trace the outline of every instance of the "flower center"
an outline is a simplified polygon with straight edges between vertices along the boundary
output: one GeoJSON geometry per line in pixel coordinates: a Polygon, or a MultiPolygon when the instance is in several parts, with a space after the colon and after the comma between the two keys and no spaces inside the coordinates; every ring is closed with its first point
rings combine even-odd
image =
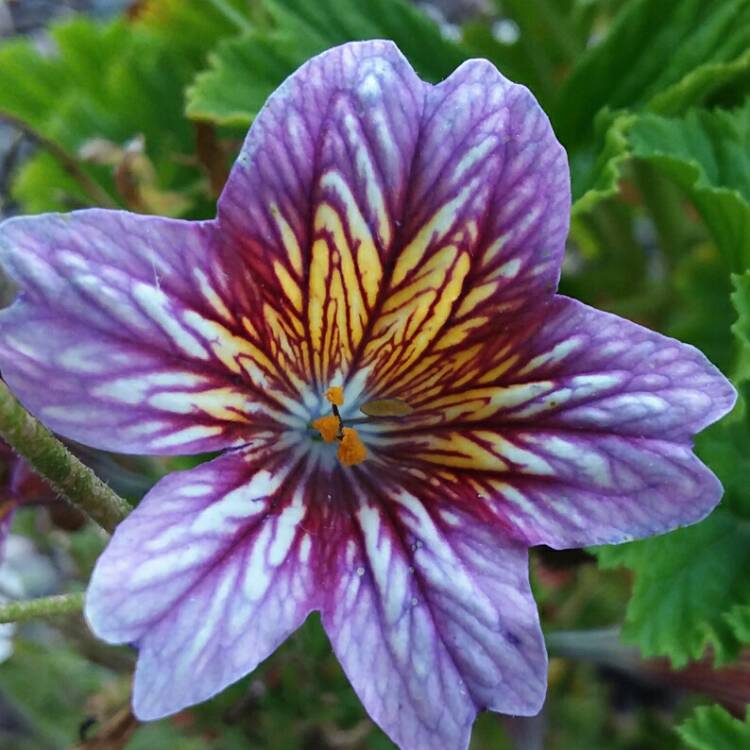
{"type": "Polygon", "coordinates": [[[338,408],[344,404],[343,390],[340,386],[333,386],[326,391],[325,396],[331,405],[333,414],[320,417],[312,423],[313,428],[318,430],[323,440],[328,444],[338,439],[339,445],[337,457],[344,466],[352,466],[363,462],[367,456],[367,449],[358,434],[356,429],[349,427],[345,427],[338,408]]]}

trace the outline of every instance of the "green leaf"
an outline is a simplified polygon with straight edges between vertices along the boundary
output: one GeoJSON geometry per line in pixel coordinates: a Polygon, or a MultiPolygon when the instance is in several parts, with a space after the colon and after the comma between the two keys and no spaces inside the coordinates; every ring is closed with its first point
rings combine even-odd
{"type": "Polygon", "coordinates": [[[78,183],[72,178],[54,158],[47,153],[41,152],[29,159],[19,171],[13,176],[11,184],[12,195],[21,205],[27,213],[41,213],[47,211],[67,211],[85,206],[88,199],[78,183]]]}
{"type": "Polygon", "coordinates": [[[621,114],[609,119],[608,123],[602,126],[603,132],[597,146],[590,150],[580,151],[571,158],[571,175],[573,200],[572,213],[573,219],[591,210],[600,202],[617,194],[625,163],[629,160],[631,154],[628,133],[636,118],[633,114],[621,114]]]}
{"type": "Polygon", "coordinates": [[[19,39],[5,42],[0,47],[0,69],[3,73],[3,81],[14,81],[18,85],[3,85],[0,89],[0,110],[14,114],[38,128],[45,122],[50,110],[50,103],[67,87],[66,72],[61,66],[51,65],[44,57],[40,55],[28,41],[19,39]]]}
{"type": "Polygon", "coordinates": [[[696,437],[696,450],[701,459],[710,466],[722,482],[725,493],[722,506],[740,518],[750,521],[750,435],[750,418],[747,407],[750,396],[750,270],[744,273],[731,275],[732,288],[731,301],[737,317],[731,327],[735,348],[731,377],[739,392],[738,404],[730,415],[696,437]]]}
{"type": "Polygon", "coordinates": [[[718,706],[703,706],[696,709],[691,717],[682,723],[677,729],[679,734],[688,747],[698,750],[739,750],[750,746],[750,713],[744,722],[731,716],[726,710],[718,706]]]}
{"type": "Polygon", "coordinates": [[[138,25],[170,37],[170,43],[179,46],[191,59],[191,64],[197,68],[205,62],[207,51],[211,50],[219,40],[236,34],[250,25],[247,15],[248,4],[246,0],[221,0],[215,3],[208,0],[198,3],[181,0],[145,0],[138,14],[138,25]]]}
{"type": "MultiPolygon", "coordinates": [[[[184,115],[184,88],[194,77],[207,52],[223,36],[237,29],[207,6],[198,17],[195,4],[179,4],[172,0],[151,0],[144,8],[142,21],[130,22],[123,18],[102,26],[80,17],[54,26],[51,31],[55,44],[54,54],[41,54],[30,41],[16,41],[0,46],[0,64],[5,79],[14,83],[0,87],[0,109],[14,114],[74,155],[90,141],[105,139],[118,148],[141,136],[145,146],[144,156],[153,172],[153,183],[147,186],[157,205],[174,207],[174,213],[181,213],[188,205],[190,215],[203,216],[212,210],[207,190],[205,199],[200,193],[203,175],[197,165],[184,159],[194,152],[194,128],[184,115]]],[[[86,205],[86,199],[67,173],[45,153],[39,153],[15,176],[15,196],[27,211],[66,210],[86,205]]],[[[83,163],[84,170],[118,200],[112,167],[83,163]]]]}
{"type": "Polygon", "coordinates": [[[342,3],[337,0],[286,0],[268,4],[273,26],[270,30],[256,28],[240,37],[223,42],[210,57],[208,70],[199,75],[189,90],[187,112],[191,118],[227,125],[246,125],[251,121],[270,93],[306,59],[328,48],[348,41],[381,38],[393,39],[423,77],[436,82],[447,76],[467,57],[467,53],[459,44],[443,37],[438,27],[414,6],[404,0],[363,0],[357,3],[342,3]]]}
{"type": "Polygon", "coordinates": [[[733,379],[742,397],[732,414],[696,437],[696,450],[700,458],[712,468],[722,482],[725,494],[720,507],[703,522],[662,536],[623,545],[596,548],[595,552],[603,568],[625,566],[635,573],[633,594],[628,606],[623,636],[639,646],[646,656],[668,656],[677,667],[702,656],[707,645],[714,647],[717,662],[725,662],[736,656],[741,644],[750,642],[750,520],[750,426],[747,410],[750,389],[750,272],[732,277],[734,291],[730,297],[738,318],[732,326],[736,349],[733,379]]]}
{"type": "Polygon", "coordinates": [[[499,39],[487,19],[472,19],[463,26],[463,41],[475,55],[489,59],[510,79],[528,86],[546,110],[559,91],[559,71],[565,68],[583,52],[590,28],[585,22],[594,10],[594,3],[588,3],[585,11],[580,13],[581,3],[570,0],[497,0],[498,16],[496,22],[516,25],[517,39],[505,41],[499,39]]]}
{"type": "Polygon", "coordinates": [[[271,0],[268,5],[280,28],[293,32],[299,37],[312,31],[329,46],[341,44],[348,41],[381,38],[393,40],[410,61],[420,75],[427,80],[437,82],[448,76],[466,59],[467,55],[460,45],[444,37],[438,26],[411,3],[404,0],[359,0],[355,3],[343,3],[339,0],[271,0]]]}
{"type": "Polygon", "coordinates": [[[636,572],[632,598],[629,603],[623,633],[624,639],[637,644],[645,656],[668,656],[675,666],[683,666],[690,660],[700,658],[709,644],[715,649],[717,662],[724,663],[735,656],[740,645],[728,615],[738,602],[750,602],[750,578],[746,575],[750,565],[750,523],[740,521],[728,511],[718,510],[702,523],[681,529],[666,535],[622,545],[596,548],[595,552],[603,568],[625,566],[636,572]]]}
{"type": "Polygon", "coordinates": [[[209,57],[209,66],[207,70],[199,74],[187,92],[187,115],[192,119],[209,121],[226,126],[245,126],[252,121],[269,96],[285,78],[311,56],[325,49],[326,43],[313,34],[299,38],[287,31],[274,30],[270,32],[252,31],[239,37],[223,41],[209,57]]]}
{"type": "Polygon", "coordinates": [[[640,117],[630,130],[629,136],[635,157],[649,160],[685,190],[697,208],[731,269],[740,272],[750,265],[750,98],[743,106],[733,111],[718,110],[714,111],[696,110],[681,119],[647,115],[640,117]]]}
{"type": "Polygon", "coordinates": [[[84,710],[86,699],[101,688],[111,674],[105,669],[89,661],[65,644],[56,641],[46,646],[19,637],[15,641],[14,655],[0,666],[0,691],[4,700],[11,704],[23,719],[29,741],[27,746],[22,732],[14,733],[11,721],[4,727],[0,722],[0,748],[30,748],[69,747],[77,733],[78,726],[85,717],[84,710]],[[43,679],[33,678],[43,675],[43,679]]]}
{"type": "Polygon", "coordinates": [[[750,382],[750,269],[739,275],[733,275],[732,280],[734,291],[731,298],[734,307],[737,312],[737,319],[732,326],[732,332],[737,343],[737,358],[733,378],[736,383],[744,385],[750,382]]]}
{"type": "Polygon", "coordinates": [[[602,42],[592,47],[580,58],[563,87],[553,119],[559,136],[568,147],[575,148],[590,141],[595,115],[604,108],[648,108],[667,114],[677,114],[703,101],[735,80],[743,80],[750,67],[750,0],[635,0],[625,5],[602,42]]]}

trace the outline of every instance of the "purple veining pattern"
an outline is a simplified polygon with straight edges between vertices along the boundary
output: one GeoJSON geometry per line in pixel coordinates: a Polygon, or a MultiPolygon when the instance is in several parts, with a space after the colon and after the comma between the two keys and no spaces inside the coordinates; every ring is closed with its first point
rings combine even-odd
{"type": "Polygon", "coordinates": [[[546,654],[527,572],[527,547],[542,543],[561,548],[644,537],[700,520],[720,501],[721,485],[692,452],[692,436],[732,409],[734,388],[698,350],[556,294],[569,219],[570,189],[566,155],[530,91],[507,80],[486,61],[468,61],[437,87],[421,82],[393,43],[376,41],[339,46],[308,62],[271,97],[248,134],[212,221],[190,222],[99,210],[13,219],[0,226],[0,261],[22,290],[16,303],[0,313],[1,374],[27,408],[61,434],[102,449],[159,454],[187,454],[226,449],[220,458],[162,479],[117,530],[95,569],[85,603],[88,622],[101,639],[139,646],[133,704],[140,719],[156,719],[211,697],[264,659],[316,609],[334,650],[369,714],[403,750],[464,750],[479,709],[532,716],[545,700],[546,654]],[[363,463],[344,467],[309,424],[331,409],[323,394],[330,385],[343,386],[345,421],[372,399],[399,398],[414,407],[410,416],[356,424],[369,455],[363,463]]]}

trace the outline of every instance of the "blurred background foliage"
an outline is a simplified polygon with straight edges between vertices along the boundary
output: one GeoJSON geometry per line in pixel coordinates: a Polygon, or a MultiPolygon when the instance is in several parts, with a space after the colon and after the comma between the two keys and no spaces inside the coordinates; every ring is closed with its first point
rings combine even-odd
{"type": "MultiPolygon", "coordinates": [[[[267,96],[307,57],[348,39],[393,38],[426,80],[438,81],[469,57],[483,56],[536,93],[570,155],[574,196],[573,219],[561,291],[693,343],[734,379],[742,397],[733,414],[698,438],[699,455],[720,475],[727,493],[720,507],[703,523],[661,537],[620,546],[557,553],[541,548],[533,552],[532,574],[551,653],[549,699],[542,715],[529,721],[480,716],[472,742],[474,750],[517,748],[645,750],[667,747],[726,750],[750,747],[750,722],[745,718],[750,688],[750,436],[746,404],[750,377],[750,0],[445,0],[428,5],[398,0],[145,0],[109,2],[120,13],[105,20],[67,13],[40,32],[14,34],[26,2],[0,1],[0,26],[7,34],[0,47],[0,214],[29,213],[101,205],[188,218],[209,218],[243,136],[267,96]]],[[[16,750],[86,750],[383,749],[393,747],[365,716],[313,618],[258,671],[211,701],[165,721],[139,726],[127,710],[133,653],[96,643],[76,617],[61,618],[4,631],[0,674],[0,747],[16,750]]],[[[19,512],[0,573],[0,596],[11,598],[80,590],[106,540],[96,531],[53,505],[19,512]]],[[[80,449],[83,457],[119,491],[135,501],[162,474],[187,462],[117,457],[80,449]]],[[[52,3],[45,10],[67,11],[69,3],[52,3]]]]}

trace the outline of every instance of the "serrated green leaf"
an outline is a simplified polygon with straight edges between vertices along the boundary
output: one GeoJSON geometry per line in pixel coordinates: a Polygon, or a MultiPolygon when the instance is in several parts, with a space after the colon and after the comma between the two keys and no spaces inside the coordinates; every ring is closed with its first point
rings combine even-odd
{"type": "Polygon", "coordinates": [[[655,95],[648,104],[649,110],[665,115],[673,115],[683,113],[687,107],[697,104],[720,100],[725,89],[729,89],[731,84],[742,82],[734,95],[729,95],[730,102],[750,90],[750,83],[747,79],[750,74],[750,49],[734,59],[724,62],[706,63],[694,69],[676,84],[655,95]]]}
{"type": "MultiPolygon", "coordinates": [[[[146,157],[154,169],[154,184],[147,187],[156,198],[181,190],[183,201],[156,201],[161,205],[173,205],[176,213],[182,214],[184,206],[191,206],[190,216],[204,216],[212,211],[210,200],[196,191],[203,177],[197,165],[188,163],[185,158],[194,151],[193,125],[184,116],[184,88],[193,78],[206,53],[221,36],[235,31],[234,27],[211,12],[210,8],[204,10],[205,24],[201,31],[195,15],[198,7],[194,4],[179,5],[173,0],[150,0],[143,20],[131,23],[122,18],[102,26],[80,17],[54,26],[51,31],[56,46],[53,54],[42,55],[29,40],[0,45],[0,67],[13,85],[0,87],[0,108],[22,119],[73,155],[91,139],[105,139],[120,147],[135,138],[143,137],[146,157]]],[[[67,210],[90,202],[63,169],[51,163],[48,155],[41,154],[30,161],[16,177],[14,194],[26,211],[67,210]]],[[[111,168],[83,163],[84,170],[114,197],[118,198],[111,168]]]]}
{"type": "Polygon", "coordinates": [[[313,34],[299,38],[287,31],[275,30],[270,32],[252,31],[239,37],[223,41],[209,57],[209,65],[207,70],[199,74],[187,92],[187,115],[192,119],[209,121],[226,126],[245,126],[252,121],[268,97],[283,80],[309,57],[325,49],[326,43],[313,34]]]}
{"type": "Polygon", "coordinates": [[[666,535],[622,545],[596,548],[595,552],[603,568],[624,566],[636,572],[632,598],[629,603],[623,633],[624,639],[637,644],[645,656],[668,656],[675,666],[683,666],[690,660],[700,658],[708,645],[714,647],[717,663],[724,663],[735,656],[739,648],[739,642],[727,615],[740,602],[750,602],[750,578],[746,575],[750,565],[750,523],[740,521],[729,512],[718,510],[702,523],[681,529],[666,535]]]}
{"type": "Polygon", "coordinates": [[[224,0],[220,3],[204,2],[192,2],[184,0],[144,0],[138,12],[138,25],[170,37],[170,42],[180,47],[185,55],[191,57],[191,64],[196,67],[205,61],[207,51],[211,50],[220,39],[235,35],[249,25],[248,4],[247,0],[224,0]]]}
{"type": "Polygon", "coordinates": [[[740,273],[750,265],[750,99],[743,106],[733,111],[715,110],[693,110],[684,118],[666,118],[655,115],[642,115],[632,126],[629,137],[635,157],[649,160],[685,190],[697,208],[731,269],[740,273]]]}
{"type": "Polygon", "coordinates": [[[702,523],[658,537],[623,545],[599,548],[595,551],[602,568],[625,566],[635,573],[633,594],[628,606],[623,635],[649,656],[668,656],[677,667],[702,656],[706,646],[713,646],[717,662],[726,662],[735,656],[741,644],[750,642],[750,531],[750,432],[746,401],[750,386],[750,274],[732,276],[734,290],[730,298],[738,318],[732,326],[736,349],[733,379],[741,394],[740,401],[732,414],[696,437],[696,450],[700,458],[710,466],[722,482],[725,494],[720,508],[702,523]]]}
{"type": "Polygon", "coordinates": [[[738,405],[732,415],[718,424],[713,426],[696,438],[696,450],[701,459],[715,472],[722,482],[725,494],[722,507],[729,511],[738,519],[750,522],[750,449],[750,425],[744,398],[738,405]]]}
{"type": "Polygon", "coordinates": [[[356,3],[342,3],[337,0],[286,0],[282,3],[267,3],[274,24],[272,30],[256,29],[220,45],[210,58],[208,70],[200,74],[188,91],[187,112],[190,117],[226,125],[248,125],[271,92],[306,59],[328,48],[348,41],[381,38],[393,39],[422,76],[428,80],[440,80],[454,70],[468,55],[460,45],[443,37],[437,26],[414,6],[402,0],[366,0],[356,3]]]}
{"type": "Polygon", "coordinates": [[[393,40],[410,61],[420,75],[427,80],[437,82],[446,77],[467,58],[466,51],[457,43],[444,37],[438,26],[412,3],[401,0],[359,0],[355,3],[336,0],[269,0],[268,4],[272,14],[280,28],[293,32],[299,37],[312,31],[329,46],[340,44],[348,41],[381,38],[393,40]]]}
{"type": "Polygon", "coordinates": [[[750,747],[750,713],[744,722],[731,716],[726,710],[718,706],[704,706],[696,709],[691,717],[681,724],[677,729],[679,734],[688,747],[698,750],[739,750],[750,747]]]}
{"type": "Polygon", "coordinates": [[[722,482],[725,494],[722,503],[723,508],[732,512],[739,519],[750,521],[750,421],[747,406],[750,395],[750,270],[741,275],[733,274],[731,301],[737,317],[731,328],[735,344],[735,354],[731,377],[739,392],[739,400],[731,415],[706,430],[696,438],[696,450],[701,459],[709,465],[722,482]]]}
{"type": "Polygon", "coordinates": [[[718,89],[725,88],[732,80],[744,78],[750,64],[747,51],[750,46],[750,0],[635,0],[625,5],[613,23],[605,39],[582,56],[564,85],[553,118],[559,136],[568,147],[577,147],[590,140],[595,115],[604,108],[650,108],[668,114],[676,114],[704,101],[718,89]]]}
{"type": "Polygon", "coordinates": [[[630,145],[628,133],[637,117],[628,113],[610,117],[607,125],[603,125],[603,133],[597,146],[591,149],[579,151],[571,159],[571,175],[573,200],[572,219],[589,211],[600,202],[617,194],[619,180],[621,179],[624,165],[630,158],[630,145]]]}

